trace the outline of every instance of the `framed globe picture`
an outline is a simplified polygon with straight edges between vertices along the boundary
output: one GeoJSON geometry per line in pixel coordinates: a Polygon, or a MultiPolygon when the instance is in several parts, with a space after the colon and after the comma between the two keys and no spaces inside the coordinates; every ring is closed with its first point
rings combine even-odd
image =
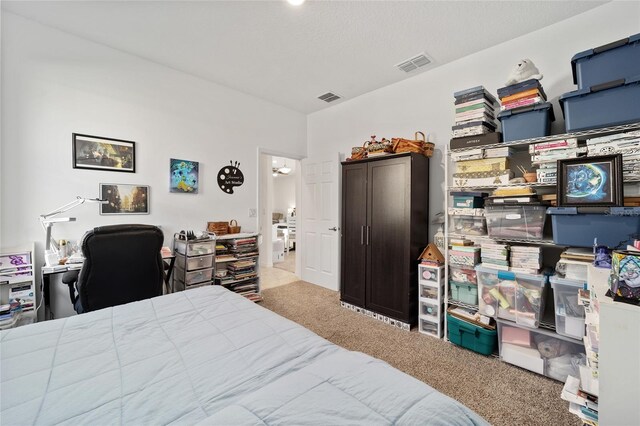
{"type": "Polygon", "coordinates": [[[623,206],[622,154],[613,155],[590,157],[584,157],[572,159],[558,160],[557,165],[558,176],[557,185],[557,194],[558,206],[572,207],[581,206],[623,206]]]}

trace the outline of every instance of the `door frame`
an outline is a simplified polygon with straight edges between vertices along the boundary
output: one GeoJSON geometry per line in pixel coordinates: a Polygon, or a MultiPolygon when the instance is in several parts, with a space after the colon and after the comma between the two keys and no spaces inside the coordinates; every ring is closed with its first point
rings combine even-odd
{"type": "MultiPolygon", "coordinates": [[[[306,156],[288,153],[268,148],[258,147],[256,152],[257,158],[258,171],[256,174],[256,195],[257,217],[256,223],[258,231],[262,228],[262,240],[266,247],[272,247],[271,222],[268,227],[269,231],[268,233],[262,222],[262,212],[260,212],[262,187],[266,184],[261,178],[263,174],[261,159],[263,155],[268,155],[274,157],[281,157],[297,161],[298,171],[295,176],[295,185],[296,215],[297,219],[296,226],[296,252],[299,253],[300,247],[303,247],[304,242],[300,237],[302,234],[301,224],[299,219],[301,216],[301,193],[302,171],[301,162],[306,156]]],[[[296,255],[295,275],[300,277],[301,269],[300,256],[296,255]]],[[[265,254],[272,255],[271,250],[267,250],[265,254]]],[[[267,263],[272,265],[272,258],[269,258],[267,263]]],[[[271,175],[271,170],[268,174],[271,175]]]]}

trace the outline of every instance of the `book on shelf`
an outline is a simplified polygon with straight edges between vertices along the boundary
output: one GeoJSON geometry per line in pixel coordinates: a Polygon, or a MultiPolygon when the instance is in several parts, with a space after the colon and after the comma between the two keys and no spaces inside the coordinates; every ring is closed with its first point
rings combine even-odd
{"type": "Polygon", "coordinates": [[[561,139],[553,141],[545,142],[538,143],[529,145],[529,154],[538,154],[546,152],[549,152],[571,148],[578,148],[578,138],[568,138],[566,139],[561,139]]]}
{"type": "Polygon", "coordinates": [[[533,105],[544,102],[543,98],[539,96],[532,96],[508,102],[502,104],[500,108],[501,111],[511,110],[527,106],[533,105]]]}

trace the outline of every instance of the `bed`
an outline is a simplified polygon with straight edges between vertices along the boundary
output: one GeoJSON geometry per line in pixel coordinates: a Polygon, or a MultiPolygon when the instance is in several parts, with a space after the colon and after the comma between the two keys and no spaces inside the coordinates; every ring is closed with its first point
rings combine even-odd
{"type": "Polygon", "coordinates": [[[1,358],[0,418],[5,425],[33,424],[154,425],[166,424],[273,425],[401,424],[486,425],[486,421],[463,405],[381,361],[361,353],[348,351],[327,341],[308,330],[219,286],[208,286],[57,320],[44,322],[0,332],[1,358]]]}

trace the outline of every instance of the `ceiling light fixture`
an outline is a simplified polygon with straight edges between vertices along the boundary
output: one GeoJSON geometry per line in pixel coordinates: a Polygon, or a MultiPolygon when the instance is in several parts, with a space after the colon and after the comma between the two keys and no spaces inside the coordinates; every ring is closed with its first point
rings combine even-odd
{"type": "Polygon", "coordinates": [[[303,4],[306,1],[304,0],[287,0],[287,2],[291,5],[295,6],[299,6],[303,4]]]}
{"type": "Polygon", "coordinates": [[[285,174],[289,174],[292,170],[292,169],[286,166],[286,162],[285,165],[278,170],[280,173],[285,174]]]}

